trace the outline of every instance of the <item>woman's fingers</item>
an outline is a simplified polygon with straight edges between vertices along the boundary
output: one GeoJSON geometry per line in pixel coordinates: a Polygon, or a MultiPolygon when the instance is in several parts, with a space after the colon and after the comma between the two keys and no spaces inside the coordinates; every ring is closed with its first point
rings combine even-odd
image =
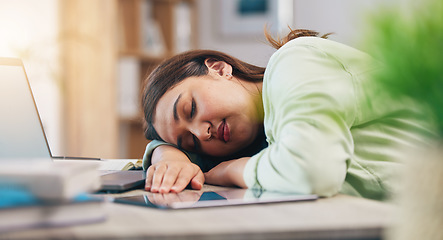
{"type": "Polygon", "coordinates": [[[200,169],[195,176],[191,179],[191,185],[192,189],[199,190],[203,187],[203,183],[205,182],[205,178],[203,173],[200,169]]]}
{"type": "Polygon", "coordinates": [[[154,174],[155,168],[155,167],[151,165],[148,169],[146,175],[145,185],[145,189],[146,191],[150,191],[151,190],[152,182],[152,178],[154,174]]]}
{"type": "Polygon", "coordinates": [[[178,176],[175,183],[171,188],[171,191],[174,192],[181,192],[188,184],[189,183],[192,176],[192,174],[188,174],[190,173],[186,171],[182,171],[178,176]]]}
{"type": "Polygon", "coordinates": [[[151,192],[158,192],[161,185],[162,184],[164,175],[167,169],[167,166],[163,164],[161,164],[155,166],[155,170],[152,179],[151,192]]]}
{"type": "Polygon", "coordinates": [[[167,193],[171,191],[174,192],[179,192],[183,190],[189,183],[191,179],[194,175],[192,168],[186,167],[182,168],[162,164],[160,165],[154,165],[148,168],[145,186],[145,190],[150,191],[154,193],[167,193]]]}
{"type": "Polygon", "coordinates": [[[174,185],[171,189],[172,192],[181,192],[190,182],[192,188],[198,190],[202,188],[204,181],[204,177],[202,171],[197,167],[190,166],[190,167],[186,169],[182,169],[174,185]]]}
{"type": "Polygon", "coordinates": [[[149,167],[147,171],[145,186],[145,190],[155,193],[182,192],[190,182],[192,188],[197,190],[201,189],[205,180],[204,176],[202,172],[198,166],[190,165],[182,165],[180,166],[164,164],[156,164],[149,167]]]}
{"type": "Polygon", "coordinates": [[[165,173],[164,172],[163,180],[161,184],[158,192],[162,193],[166,193],[170,192],[171,188],[174,184],[175,183],[180,172],[180,169],[176,167],[170,166],[168,166],[168,167],[165,173]]]}

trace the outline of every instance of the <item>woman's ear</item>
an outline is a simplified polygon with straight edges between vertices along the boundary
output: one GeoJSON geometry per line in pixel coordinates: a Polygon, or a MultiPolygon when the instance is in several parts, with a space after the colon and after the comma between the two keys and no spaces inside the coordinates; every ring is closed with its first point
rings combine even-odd
{"type": "Polygon", "coordinates": [[[208,68],[210,73],[211,73],[211,71],[222,77],[227,77],[225,78],[231,79],[232,77],[232,66],[223,61],[219,61],[214,59],[209,58],[205,60],[205,64],[208,68]]]}

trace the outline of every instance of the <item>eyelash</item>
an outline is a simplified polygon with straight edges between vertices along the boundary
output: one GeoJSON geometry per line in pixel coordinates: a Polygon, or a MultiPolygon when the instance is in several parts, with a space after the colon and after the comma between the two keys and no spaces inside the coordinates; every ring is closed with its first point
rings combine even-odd
{"type": "MultiPolygon", "coordinates": [[[[192,99],[190,115],[191,120],[194,117],[196,109],[196,104],[194,99],[192,99]]],[[[196,136],[192,134],[191,133],[193,144],[193,149],[194,151],[198,151],[198,140],[196,136]]]]}
{"type": "Polygon", "coordinates": [[[196,105],[194,99],[192,101],[191,107],[190,118],[192,118],[195,114],[196,105]]]}

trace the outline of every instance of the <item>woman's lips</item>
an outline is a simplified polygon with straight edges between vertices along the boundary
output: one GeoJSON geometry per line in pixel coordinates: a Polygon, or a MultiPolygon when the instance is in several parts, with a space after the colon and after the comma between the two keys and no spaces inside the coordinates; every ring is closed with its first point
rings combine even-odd
{"type": "Polygon", "coordinates": [[[230,131],[225,119],[224,118],[222,122],[219,126],[217,132],[217,138],[222,141],[227,142],[230,140],[230,131]]]}

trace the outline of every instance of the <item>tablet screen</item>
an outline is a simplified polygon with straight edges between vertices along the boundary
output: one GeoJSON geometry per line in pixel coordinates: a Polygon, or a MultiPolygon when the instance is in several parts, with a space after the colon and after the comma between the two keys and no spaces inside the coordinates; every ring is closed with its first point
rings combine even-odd
{"type": "Polygon", "coordinates": [[[143,195],[124,197],[118,197],[114,199],[114,202],[119,203],[130,204],[148,207],[168,209],[200,208],[205,207],[227,206],[253,204],[283,202],[317,200],[317,195],[311,195],[292,193],[284,193],[246,189],[227,189],[229,190],[211,191],[192,191],[188,190],[178,193],[168,193],[164,194],[147,192],[143,195]]]}

